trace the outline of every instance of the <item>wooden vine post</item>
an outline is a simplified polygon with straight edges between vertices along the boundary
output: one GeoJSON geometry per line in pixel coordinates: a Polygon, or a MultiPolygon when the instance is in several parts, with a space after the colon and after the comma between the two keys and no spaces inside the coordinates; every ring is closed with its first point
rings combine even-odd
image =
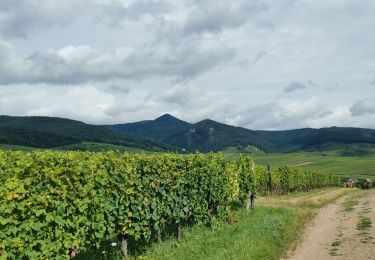
{"type": "Polygon", "coordinates": [[[128,254],[128,244],[126,239],[124,237],[121,242],[121,246],[122,258],[123,260],[127,260],[129,259],[128,254]]]}
{"type": "Polygon", "coordinates": [[[251,210],[249,209],[252,208],[252,199],[251,201],[252,196],[252,192],[250,190],[247,197],[246,206],[246,211],[247,211],[251,210]]]}
{"type": "Polygon", "coordinates": [[[271,171],[271,167],[270,163],[267,164],[268,174],[268,180],[269,178],[268,183],[269,189],[269,193],[272,194],[272,180],[271,171]]]}
{"type": "Polygon", "coordinates": [[[183,232],[182,227],[180,222],[178,225],[178,241],[182,241],[183,237],[183,232]]]}
{"type": "Polygon", "coordinates": [[[162,244],[162,240],[161,233],[160,229],[158,229],[156,234],[157,238],[157,242],[158,244],[162,244]]]}

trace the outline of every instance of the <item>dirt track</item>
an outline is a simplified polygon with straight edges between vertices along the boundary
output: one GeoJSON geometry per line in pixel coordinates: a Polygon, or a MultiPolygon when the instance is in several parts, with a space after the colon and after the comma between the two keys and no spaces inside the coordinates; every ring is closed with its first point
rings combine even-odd
{"type": "Polygon", "coordinates": [[[331,204],[322,208],[311,224],[306,229],[302,241],[297,246],[296,251],[289,253],[288,259],[295,260],[313,260],[336,259],[353,259],[357,260],[368,259],[375,259],[375,191],[359,199],[358,202],[351,211],[345,211],[343,203],[348,197],[341,198],[331,204]],[[372,226],[368,224],[370,218],[372,226]],[[361,228],[361,222],[364,226],[361,228]]]}

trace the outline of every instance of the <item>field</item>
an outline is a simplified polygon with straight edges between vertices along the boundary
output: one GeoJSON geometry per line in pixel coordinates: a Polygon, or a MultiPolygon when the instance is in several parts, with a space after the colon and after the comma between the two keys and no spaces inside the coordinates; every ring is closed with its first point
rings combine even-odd
{"type": "Polygon", "coordinates": [[[95,152],[110,151],[129,152],[141,152],[145,151],[139,148],[130,147],[115,145],[102,143],[88,142],[81,142],[83,143],[69,145],[61,146],[50,149],[53,150],[58,150],[67,151],[71,150],[80,151],[90,151],[95,152]]]}
{"type": "Polygon", "coordinates": [[[26,146],[12,145],[4,144],[0,144],[0,150],[4,150],[17,151],[28,151],[37,150],[37,148],[28,147],[26,146]]]}
{"type": "Polygon", "coordinates": [[[129,147],[123,146],[104,143],[90,142],[83,142],[81,143],[73,144],[69,145],[59,146],[47,149],[29,147],[25,146],[12,145],[4,144],[0,144],[0,150],[23,151],[51,150],[72,151],[72,150],[77,151],[90,151],[94,152],[111,151],[118,151],[122,153],[125,152],[144,152],[144,150],[139,148],[129,147]]]}
{"type": "MultiPolygon", "coordinates": [[[[319,152],[303,152],[299,153],[275,154],[253,154],[252,157],[257,164],[264,165],[271,164],[271,167],[277,167],[281,165],[285,165],[303,168],[308,170],[312,170],[327,173],[344,177],[360,177],[367,178],[365,177],[375,178],[375,156],[349,157],[338,156],[319,152]]],[[[232,160],[238,157],[238,153],[227,153],[225,157],[229,160],[232,160]]],[[[331,154],[335,153],[331,151],[331,154]]]]}

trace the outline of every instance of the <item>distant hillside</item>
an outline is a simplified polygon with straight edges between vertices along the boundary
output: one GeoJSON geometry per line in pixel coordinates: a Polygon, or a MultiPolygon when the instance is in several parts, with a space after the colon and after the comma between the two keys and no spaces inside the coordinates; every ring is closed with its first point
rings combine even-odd
{"type": "Polygon", "coordinates": [[[321,147],[321,146],[334,143],[339,144],[351,144],[362,143],[375,144],[375,129],[368,129],[344,127],[329,127],[331,128],[311,129],[312,128],[282,131],[257,131],[262,138],[267,140],[274,145],[276,149],[280,151],[294,151],[317,148],[321,147]]]}
{"type": "Polygon", "coordinates": [[[195,124],[191,124],[174,117],[168,114],[165,114],[157,119],[125,124],[107,126],[110,128],[117,131],[140,138],[151,140],[156,142],[168,144],[168,145],[191,152],[199,151],[203,152],[218,151],[230,146],[235,146],[239,144],[246,145],[257,145],[263,148],[267,147],[267,143],[259,137],[255,131],[223,124],[210,120],[204,120],[195,124]]]}
{"type": "Polygon", "coordinates": [[[86,124],[78,121],[68,119],[49,117],[22,117],[0,116],[0,144],[18,145],[30,147],[49,148],[66,145],[76,144],[84,142],[90,142],[105,143],[122,146],[139,148],[153,150],[162,150],[162,148],[152,142],[135,138],[112,130],[105,127],[86,124]]]}
{"type": "Polygon", "coordinates": [[[203,152],[216,151],[231,151],[246,152],[252,150],[258,152],[283,152],[335,150],[343,155],[364,155],[373,154],[373,146],[375,142],[375,130],[371,129],[332,127],[330,128],[314,129],[309,128],[283,131],[255,131],[240,127],[231,126],[207,119],[194,124],[183,121],[168,114],[166,114],[156,119],[124,124],[101,126],[92,125],[69,119],[49,117],[20,117],[0,116],[0,144],[28,147],[65,149],[94,150],[105,150],[122,147],[120,150],[127,151],[136,148],[153,151],[203,152]]]}
{"type": "Polygon", "coordinates": [[[183,149],[189,152],[200,151],[204,152],[224,150],[229,147],[239,147],[253,146],[267,152],[290,152],[318,148],[323,145],[328,143],[347,144],[364,143],[375,144],[375,130],[371,129],[332,127],[331,128],[313,129],[309,128],[283,131],[256,131],[224,124],[211,120],[207,119],[194,124],[183,121],[168,114],[166,114],[154,120],[150,120],[133,123],[108,126],[110,128],[119,132],[136,137],[154,141],[183,149]]]}

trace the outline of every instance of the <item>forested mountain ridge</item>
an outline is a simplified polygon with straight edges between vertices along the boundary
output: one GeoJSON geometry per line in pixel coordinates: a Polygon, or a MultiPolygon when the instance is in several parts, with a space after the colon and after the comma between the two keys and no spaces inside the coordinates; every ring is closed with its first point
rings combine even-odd
{"type": "Polygon", "coordinates": [[[130,136],[111,130],[106,127],[87,124],[79,121],[61,118],[51,117],[43,117],[39,116],[33,117],[0,116],[0,144],[7,144],[18,145],[41,148],[49,148],[85,142],[92,142],[105,143],[124,146],[135,147],[145,149],[151,149],[158,148],[156,144],[146,140],[140,140],[134,137],[130,136]]]}
{"type": "Polygon", "coordinates": [[[250,130],[242,127],[237,127],[220,123],[209,119],[206,119],[194,124],[183,121],[168,114],[166,114],[156,119],[132,123],[107,126],[112,129],[130,135],[162,143],[192,152],[197,151],[207,152],[223,150],[228,147],[235,146],[255,146],[266,152],[291,152],[305,149],[318,148],[322,145],[329,143],[351,144],[354,143],[366,143],[375,144],[375,129],[370,129],[343,127],[334,127],[317,129],[309,128],[291,130],[279,131],[250,130]]]}
{"type": "Polygon", "coordinates": [[[90,142],[138,148],[146,150],[181,152],[199,152],[220,151],[232,147],[243,147],[252,146],[264,152],[292,152],[304,150],[326,148],[331,144],[375,144],[375,129],[370,129],[343,127],[335,127],[316,129],[309,128],[281,131],[250,130],[242,127],[237,127],[221,123],[208,119],[203,120],[197,123],[189,123],[167,114],[152,120],[148,120],[132,123],[109,125],[92,125],[74,120],[52,117],[24,117],[0,116],[0,144],[19,145],[31,147],[48,148],[90,142]]]}

